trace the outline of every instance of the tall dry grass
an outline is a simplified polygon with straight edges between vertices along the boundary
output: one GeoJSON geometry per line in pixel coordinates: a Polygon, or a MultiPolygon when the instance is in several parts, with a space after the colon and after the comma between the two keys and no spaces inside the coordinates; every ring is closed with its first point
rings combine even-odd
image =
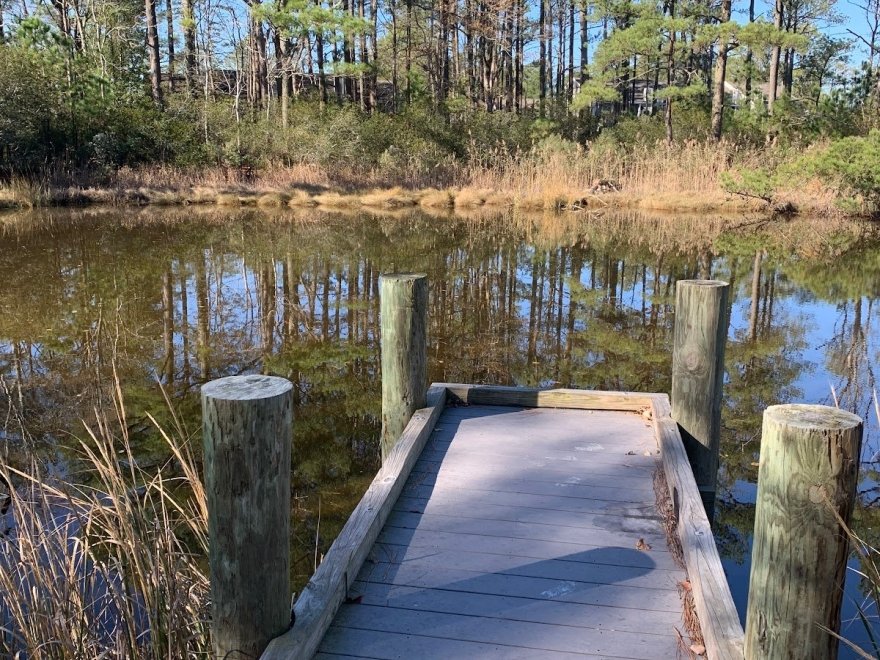
{"type": "Polygon", "coordinates": [[[114,420],[102,416],[80,448],[88,470],[87,485],[72,486],[46,477],[36,465],[22,471],[6,466],[2,475],[13,486],[4,535],[0,539],[0,656],[40,659],[97,658],[182,658],[206,655],[210,652],[209,625],[209,581],[203,564],[207,551],[207,512],[205,496],[182,425],[177,420],[172,434],[158,430],[169,448],[177,477],[166,477],[161,469],[151,474],[138,468],[126,429],[124,408],[118,395],[114,420]]]}
{"type": "Polygon", "coordinates": [[[465,170],[459,184],[480,188],[515,191],[518,197],[554,196],[568,196],[574,193],[584,194],[599,182],[610,181],[628,194],[642,195],[679,194],[721,194],[720,174],[730,169],[732,163],[746,163],[757,159],[757,152],[747,152],[730,143],[690,141],[685,143],[668,145],[664,142],[638,145],[631,150],[603,146],[586,149],[548,150],[534,154],[509,154],[499,153],[483,159],[473,159],[475,164],[465,170]]]}
{"type": "MultiPolygon", "coordinates": [[[[445,160],[442,166],[398,168],[341,163],[331,169],[315,163],[273,163],[259,169],[228,167],[181,168],[165,165],[121,169],[101,184],[52,190],[40,196],[34,190],[30,196],[56,204],[113,204],[117,205],[184,204],[257,205],[262,198],[265,206],[327,206],[331,208],[396,208],[419,204],[426,208],[471,210],[486,206],[514,206],[527,211],[557,211],[588,208],[625,207],[649,210],[691,212],[758,212],[772,210],[764,201],[725,192],[721,176],[737,167],[756,168],[781,156],[754,148],[745,148],[732,143],[693,140],[669,145],[663,142],[625,147],[599,139],[586,148],[560,139],[526,152],[511,152],[503,148],[470,152],[466,158],[445,160]]],[[[825,212],[839,216],[835,193],[815,180],[776,190],[774,202],[781,209],[789,204],[803,212],[825,212]]],[[[0,191],[0,204],[12,198],[12,193],[0,191]]],[[[25,200],[25,192],[15,193],[25,200]]]]}
{"type": "Polygon", "coordinates": [[[42,181],[16,176],[5,182],[0,183],[0,207],[23,208],[31,209],[50,204],[51,196],[48,185],[42,181]]]}
{"type": "MultiPolygon", "coordinates": [[[[835,507],[828,504],[828,508],[836,518],[841,528],[848,536],[851,548],[859,562],[859,568],[847,567],[858,576],[865,598],[860,602],[855,602],[856,618],[863,627],[868,644],[861,645],[841,634],[819,624],[825,631],[836,638],[858,657],[868,660],[880,659],[880,548],[863,539],[840,515],[835,507]]],[[[880,399],[875,388],[873,395],[874,412],[880,425],[880,399]]],[[[835,407],[840,407],[837,395],[832,385],[831,392],[835,407]]]]}

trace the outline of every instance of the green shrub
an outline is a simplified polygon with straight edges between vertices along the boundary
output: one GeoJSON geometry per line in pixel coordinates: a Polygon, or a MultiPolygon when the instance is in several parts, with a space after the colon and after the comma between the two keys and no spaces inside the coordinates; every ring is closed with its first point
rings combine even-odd
{"type": "Polygon", "coordinates": [[[830,187],[838,191],[843,203],[849,204],[861,202],[875,212],[880,211],[880,129],[873,129],[866,137],[848,137],[837,140],[824,147],[804,156],[794,163],[792,170],[817,177],[830,187]]]}
{"type": "Polygon", "coordinates": [[[727,192],[747,197],[757,198],[769,202],[771,201],[775,191],[776,185],[773,174],[764,168],[737,168],[729,172],[721,172],[721,182],[723,189],[727,192]]]}

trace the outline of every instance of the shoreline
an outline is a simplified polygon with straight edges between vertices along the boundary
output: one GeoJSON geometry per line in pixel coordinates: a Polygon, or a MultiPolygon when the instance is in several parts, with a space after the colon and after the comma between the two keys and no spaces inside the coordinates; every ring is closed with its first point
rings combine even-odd
{"type": "Polygon", "coordinates": [[[130,206],[215,206],[229,208],[242,207],[341,210],[395,210],[420,208],[432,211],[471,211],[480,209],[504,211],[510,209],[559,213],[590,210],[620,209],[664,212],[754,214],[784,214],[815,213],[823,210],[799,207],[787,201],[776,205],[719,191],[697,191],[648,193],[623,190],[614,182],[600,181],[587,190],[551,191],[540,193],[520,193],[510,190],[470,187],[407,189],[398,186],[354,191],[345,191],[325,186],[278,188],[255,185],[238,185],[221,188],[211,186],[50,188],[30,197],[0,192],[0,210],[22,210],[59,207],[130,206]]]}

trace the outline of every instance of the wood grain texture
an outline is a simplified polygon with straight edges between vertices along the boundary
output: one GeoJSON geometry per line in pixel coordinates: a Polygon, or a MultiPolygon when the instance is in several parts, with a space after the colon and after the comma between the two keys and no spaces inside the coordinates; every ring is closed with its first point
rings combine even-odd
{"type": "Polygon", "coordinates": [[[672,419],[668,398],[664,395],[656,395],[653,400],[652,410],[655,429],[660,442],[662,459],[670,497],[677,514],[677,533],[681,543],[688,575],[693,591],[694,600],[709,660],[743,660],[743,631],[717,550],[710,525],[705,513],[676,422],[672,419]]]}
{"type": "Polygon", "coordinates": [[[719,455],[724,354],[729,320],[729,283],[712,280],[680,280],[676,286],[675,326],[674,330],[671,398],[673,419],[679,424],[686,451],[709,518],[713,517],[719,455]]]}
{"type": "Polygon", "coordinates": [[[581,660],[587,658],[604,658],[596,653],[589,655],[524,648],[503,644],[492,644],[440,638],[435,636],[417,635],[356,629],[334,626],[328,632],[322,652],[327,652],[383,660],[469,660],[473,659],[490,660],[581,660]]]}
{"type": "Polygon", "coordinates": [[[744,656],[750,660],[766,659],[825,658],[835,660],[839,641],[819,626],[838,632],[849,541],[840,521],[848,523],[855,498],[862,432],[862,420],[854,414],[826,406],[791,404],[770,407],[764,412],[744,656]]]}
{"type": "Polygon", "coordinates": [[[394,609],[394,616],[388,616],[388,608],[362,604],[357,608],[342,610],[334,625],[348,628],[405,634],[422,634],[432,630],[439,638],[529,648],[539,651],[552,651],[582,654],[605,654],[634,659],[655,660],[658,647],[671,646],[674,640],[671,627],[666,637],[649,633],[604,629],[601,635],[594,635],[595,629],[544,622],[511,621],[503,618],[498,618],[405,609],[394,609]]]}
{"type": "Polygon", "coordinates": [[[423,610],[538,623],[553,623],[577,628],[608,629],[642,632],[646,629],[668,630],[681,625],[681,612],[646,611],[642,609],[632,612],[620,609],[558,600],[538,599],[487,594],[465,594],[444,590],[430,590],[414,587],[357,581],[352,588],[364,604],[414,610],[423,610]]]}
{"type": "Polygon", "coordinates": [[[685,575],[667,550],[646,465],[655,463],[657,445],[653,429],[643,416],[620,412],[470,405],[450,408],[442,416],[418,466],[362,568],[350,602],[343,604],[320,648],[321,652],[384,657],[461,657],[538,658],[562,656],[655,658],[676,657],[677,641],[674,628],[682,613],[677,584],[685,575]],[[566,457],[532,480],[529,476],[536,465],[547,465],[547,456],[566,457]],[[377,597],[385,589],[386,594],[407,593],[407,600],[377,597]],[[628,448],[648,449],[648,457],[628,448]],[[511,454],[499,450],[504,447],[516,448],[511,454]],[[601,456],[601,470],[594,469],[601,456]]]}
{"type": "Polygon", "coordinates": [[[282,378],[250,375],[224,378],[207,383],[201,390],[206,491],[209,515],[209,556],[211,584],[213,646],[216,657],[258,657],[270,640],[288,627],[290,616],[290,497],[292,422],[292,383],[282,378]]]}
{"type": "Polygon", "coordinates": [[[441,387],[431,387],[427,394],[427,407],[416,411],[369,488],[325,556],[323,561],[295,603],[295,624],[287,633],[273,640],[262,656],[265,660],[308,658],[313,656],[387,519],[408,477],[445,406],[447,392],[441,387]]]}
{"type": "Polygon", "coordinates": [[[650,395],[631,392],[611,392],[565,389],[548,389],[447,383],[437,383],[444,386],[455,397],[462,402],[472,405],[484,405],[563,408],[594,410],[640,411],[650,406],[650,395]]]}
{"type": "Polygon", "coordinates": [[[425,406],[425,394],[427,383],[427,332],[428,280],[426,275],[420,274],[387,274],[380,277],[381,370],[382,378],[382,412],[381,449],[383,462],[403,432],[414,411],[425,406]]]}

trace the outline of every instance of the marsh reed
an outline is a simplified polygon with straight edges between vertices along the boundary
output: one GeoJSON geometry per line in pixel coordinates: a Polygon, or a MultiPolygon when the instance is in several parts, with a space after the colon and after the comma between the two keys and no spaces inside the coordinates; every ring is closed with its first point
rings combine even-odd
{"type": "Polygon", "coordinates": [[[95,658],[179,658],[205,656],[209,653],[209,583],[204,562],[207,552],[207,507],[201,481],[190,450],[189,438],[176,416],[170,433],[156,426],[172,458],[153,472],[138,469],[128,434],[119,386],[113,414],[100,414],[79,447],[86,470],[73,486],[47,476],[35,460],[26,470],[4,465],[3,476],[12,486],[5,519],[5,532],[0,540],[0,656],[40,659],[95,658]]]}

